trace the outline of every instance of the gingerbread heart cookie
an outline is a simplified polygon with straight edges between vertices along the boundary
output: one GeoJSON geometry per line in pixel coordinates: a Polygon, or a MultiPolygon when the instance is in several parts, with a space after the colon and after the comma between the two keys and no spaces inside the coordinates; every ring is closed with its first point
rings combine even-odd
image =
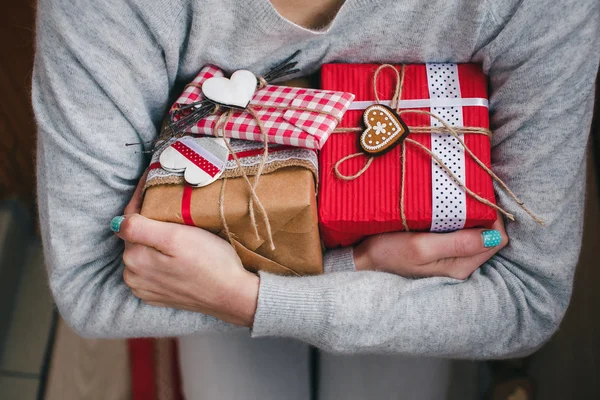
{"type": "Polygon", "coordinates": [[[359,147],[366,153],[370,155],[375,155],[383,153],[391,149],[402,141],[407,136],[409,132],[408,128],[402,119],[389,107],[379,104],[375,104],[366,108],[363,114],[363,120],[366,128],[360,136],[359,141],[359,147]]]}

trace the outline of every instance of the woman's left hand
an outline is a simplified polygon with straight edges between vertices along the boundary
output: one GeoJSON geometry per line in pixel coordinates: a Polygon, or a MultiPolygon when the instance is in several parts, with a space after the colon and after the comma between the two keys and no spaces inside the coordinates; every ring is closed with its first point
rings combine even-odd
{"type": "Polygon", "coordinates": [[[234,249],[226,241],[215,235],[200,228],[172,223],[155,221],[139,215],[142,202],[142,189],[145,178],[145,174],[140,180],[133,197],[125,210],[125,216],[114,218],[110,226],[119,237],[125,241],[125,249],[123,256],[125,267],[123,275],[124,281],[132,290],[135,295],[149,305],[189,310],[211,315],[230,323],[248,327],[252,326],[258,297],[259,277],[245,270],[234,249]]]}

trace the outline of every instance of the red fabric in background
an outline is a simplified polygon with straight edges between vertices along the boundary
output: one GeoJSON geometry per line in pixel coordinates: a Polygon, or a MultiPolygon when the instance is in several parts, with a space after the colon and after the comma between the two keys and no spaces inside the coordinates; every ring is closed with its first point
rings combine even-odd
{"type": "Polygon", "coordinates": [[[180,365],[178,346],[178,339],[171,339],[171,348],[173,353],[172,362],[173,363],[172,367],[174,387],[173,390],[174,400],[185,400],[183,394],[180,365]]]}
{"type": "MultiPolygon", "coordinates": [[[[320,152],[319,161],[320,165],[319,216],[322,239],[328,248],[352,245],[369,235],[404,230],[400,216],[401,162],[401,145],[383,155],[375,158],[367,171],[360,177],[352,181],[339,180],[334,174],[333,168],[336,162],[345,156],[359,152],[358,145],[358,133],[333,133],[320,152]]],[[[431,225],[432,213],[432,176],[430,156],[414,145],[406,144],[406,166],[404,210],[409,228],[415,231],[428,231],[431,225]]],[[[354,93],[357,101],[375,100],[372,83],[374,72],[380,66],[375,64],[326,64],[321,69],[321,88],[329,90],[336,90],[354,93]]],[[[477,64],[459,64],[459,78],[462,98],[475,97],[487,98],[487,79],[477,64]]],[[[402,100],[430,98],[425,64],[406,66],[402,100]]],[[[495,201],[491,178],[465,152],[465,183],[474,192],[491,201],[495,201]]],[[[464,228],[479,226],[491,226],[496,218],[496,211],[467,196],[467,220],[464,228]]],[[[490,166],[490,139],[485,135],[465,134],[465,143],[486,165],[490,166]]],[[[463,107],[463,122],[465,126],[489,128],[488,110],[484,107],[463,107]]],[[[377,89],[381,100],[391,100],[396,83],[396,75],[388,68],[379,73],[377,89]]],[[[339,127],[362,127],[362,110],[348,110],[342,120],[339,127]]],[[[368,161],[364,155],[345,162],[340,168],[342,174],[353,175],[368,161]]],[[[403,118],[408,126],[430,126],[430,116],[404,113],[403,118]]],[[[408,137],[431,149],[431,138],[429,134],[413,134],[408,137]]]]}
{"type": "Polygon", "coordinates": [[[157,388],[154,370],[155,366],[154,353],[154,339],[148,338],[141,338],[139,339],[132,339],[128,340],[128,344],[130,360],[132,400],[157,400],[157,388]]]}
{"type": "Polygon", "coordinates": [[[168,340],[168,350],[166,355],[169,365],[159,365],[158,360],[157,347],[157,339],[149,338],[128,339],[128,345],[130,360],[131,382],[131,400],[184,400],[182,389],[181,374],[179,361],[178,342],[176,339],[161,339],[168,340]],[[159,382],[157,370],[169,371],[172,378],[159,382]]]}

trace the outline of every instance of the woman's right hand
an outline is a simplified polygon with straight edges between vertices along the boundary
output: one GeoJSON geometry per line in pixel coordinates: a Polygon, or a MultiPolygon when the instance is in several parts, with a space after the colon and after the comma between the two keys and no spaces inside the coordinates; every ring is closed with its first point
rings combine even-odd
{"type": "Polygon", "coordinates": [[[507,245],[508,239],[504,226],[503,217],[499,215],[491,230],[473,228],[461,230],[449,233],[419,233],[407,232],[389,233],[370,237],[355,247],[354,254],[356,270],[375,270],[387,272],[406,277],[421,277],[444,276],[462,280],[466,279],[478,268],[496,253],[507,245]]]}

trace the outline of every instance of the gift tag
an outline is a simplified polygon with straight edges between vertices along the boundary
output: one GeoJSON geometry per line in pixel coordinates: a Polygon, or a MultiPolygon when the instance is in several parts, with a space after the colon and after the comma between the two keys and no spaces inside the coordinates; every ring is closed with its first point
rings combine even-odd
{"type": "Polygon", "coordinates": [[[188,137],[184,137],[176,141],[163,151],[160,156],[160,163],[163,169],[170,172],[184,172],[184,178],[187,183],[196,187],[201,187],[206,186],[215,181],[220,177],[224,170],[229,154],[225,141],[229,139],[205,137],[198,138],[188,137]]]}
{"type": "Polygon", "coordinates": [[[224,77],[213,77],[206,80],[202,85],[202,94],[208,99],[216,103],[228,106],[240,108],[246,108],[255,93],[257,85],[257,78],[252,72],[245,70],[238,70],[233,73],[229,79],[224,77]]]}
{"type": "Polygon", "coordinates": [[[366,153],[370,155],[378,155],[390,150],[404,139],[408,135],[409,131],[403,120],[389,107],[379,104],[375,104],[366,108],[363,114],[363,120],[366,128],[360,136],[359,141],[359,147],[366,153]]]}

